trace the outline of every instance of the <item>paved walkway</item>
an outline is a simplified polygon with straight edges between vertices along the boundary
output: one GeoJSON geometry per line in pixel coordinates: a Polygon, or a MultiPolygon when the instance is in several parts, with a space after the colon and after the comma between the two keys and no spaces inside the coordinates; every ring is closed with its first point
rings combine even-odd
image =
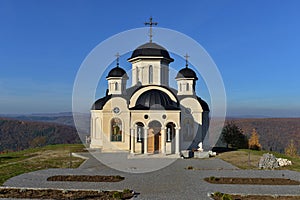
{"type": "MultiPolygon", "coordinates": [[[[6,186],[13,187],[40,188],[86,189],[107,190],[122,190],[126,188],[132,189],[140,194],[134,199],[199,199],[201,200],[210,199],[206,194],[217,191],[228,193],[255,194],[299,195],[300,195],[300,186],[279,186],[247,185],[224,185],[210,184],[204,181],[203,178],[211,176],[249,177],[259,177],[280,178],[284,177],[300,181],[300,173],[291,171],[281,170],[270,170],[266,171],[258,170],[240,170],[228,163],[216,158],[206,159],[201,160],[197,159],[178,159],[170,165],[157,171],[146,173],[130,173],[114,170],[102,164],[96,159],[87,154],[85,156],[91,157],[77,169],[49,169],[23,174],[12,178],[3,184],[6,186]],[[125,177],[124,181],[113,183],[61,182],[49,182],[45,180],[52,175],[68,175],[66,174],[95,175],[120,175],[125,177]],[[200,170],[185,170],[189,165],[200,170]]],[[[142,165],[141,159],[129,159],[128,162],[132,170],[139,170],[142,165]]],[[[125,159],[128,155],[119,154],[120,158],[125,159]]],[[[145,160],[158,159],[165,160],[161,158],[145,158],[145,160]]]]}

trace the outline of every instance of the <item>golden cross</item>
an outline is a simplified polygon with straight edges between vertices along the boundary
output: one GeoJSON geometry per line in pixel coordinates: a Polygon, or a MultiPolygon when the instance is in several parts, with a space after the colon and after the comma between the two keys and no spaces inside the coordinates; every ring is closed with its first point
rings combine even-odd
{"type": "Polygon", "coordinates": [[[159,23],[155,22],[152,22],[153,18],[151,17],[150,16],[149,22],[146,22],[144,23],[145,25],[150,27],[149,34],[150,43],[152,43],[152,39],[153,35],[152,30],[152,26],[155,25],[155,26],[159,23]]]}

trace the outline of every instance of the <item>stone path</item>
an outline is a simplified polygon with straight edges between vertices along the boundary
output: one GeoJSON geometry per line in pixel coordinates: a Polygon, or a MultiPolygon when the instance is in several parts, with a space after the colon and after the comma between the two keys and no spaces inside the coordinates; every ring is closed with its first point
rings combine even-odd
{"type": "MultiPolygon", "coordinates": [[[[280,178],[284,177],[300,181],[300,173],[291,171],[281,170],[270,170],[266,171],[256,170],[240,170],[228,163],[216,158],[206,159],[201,160],[197,159],[178,159],[170,165],[160,170],[147,173],[129,173],[115,170],[104,165],[90,155],[84,154],[90,158],[77,169],[49,169],[23,174],[12,178],[4,183],[5,186],[14,187],[39,188],[86,189],[109,190],[122,190],[126,188],[132,189],[140,194],[134,199],[202,199],[200,200],[210,199],[206,194],[217,191],[228,193],[257,194],[300,195],[300,186],[279,186],[247,185],[222,185],[210,184],[204,181],[203,178],[211,176],[251,177],[259,177],[280,178]],[[67,175],[67,174],[90,175],[120,175],[125,177],[125,180],[117,183],[96,183],[64,182],[47,182],[46,180],[49,176],[58,175],[67,175]],[[189,165],[200,170],[185,170],[189,165]]],[[[129,159],[127,164],[129,163],[133,170],[139,170],[143,164],[142,159],[129,159]]],[[[127,154],[119,154],[120,158],[126,159],[127,154]]],[[[152,159],[163,159],[161,158],[142,158],[148,161],[152,159]]],[[[105,156],[114,156],[115,154],[105,156]]],[[[159,160],[154,161],[159,163],[159,160]]]]}

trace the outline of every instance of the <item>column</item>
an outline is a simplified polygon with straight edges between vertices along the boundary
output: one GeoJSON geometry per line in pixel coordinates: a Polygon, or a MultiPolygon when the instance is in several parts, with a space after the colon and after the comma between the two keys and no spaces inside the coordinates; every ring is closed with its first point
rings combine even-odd
{"type": "Polygon", "coordinates": [[[91,132],[90,135],[93,140],[94,137],[94,132],[93,119],[94,121],[93,115],[92,115],[90,123],[91,128],[91,132]]]}
{"type": "Polygon", "coordinates": [[[161,133],[162,147],[162,154],[166,154],[166,127],[164,127],[161,129],[161,133]]]}
{"type": "Polygon", "coordinates": [[[134,154],[135,152],[135,136],[134,138],[135,134],[135,128],[131,128],[131,154],[134,154]]]}
{"type": "Polygon", "coordinates": [[[176,141],[175,146],[175,154],[179,155],[180,153],[180,136],[179,131],[180,133],[180,127],[176,127],[175,130],[175,143],[176,141]]]}
{"type": "Polygon", "coordinates": [[[148,143],[147,145],[148,141],[148,130],[149,128],[145,126],[144,129],[144,137],[143,135],[144,139],[144,154],[148,154],[148,147],[147,149],[148,145],[147,147],[148,143]]]}

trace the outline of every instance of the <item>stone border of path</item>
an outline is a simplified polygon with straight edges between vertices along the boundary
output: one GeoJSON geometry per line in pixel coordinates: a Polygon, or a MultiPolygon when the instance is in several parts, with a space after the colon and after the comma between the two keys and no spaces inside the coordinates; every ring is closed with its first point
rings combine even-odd
{"type": "MultiPolygon", "coordinates": [[[[167,167],[157,171],[148,173],[140,174],[121,172],[110,168],[102,164],[87,153],[82,153],[81,156],[90,157],[78,169],[49,169],[23,174],[12,178],[5,182],[4,185],[10,187],[41,188],[79,189],[108,190],[122,190],[126,188],[132,189],[140,194],[135,199],[210,199],[207,194],[217,191],[234,194],[254,194],[277,195],[300,195],[300,186],[273,186],[251,185],[222,185],[210,184],[202,180],[206,177],[213,176],[217,177],[221,176],[234,177],[254,177],[277,178],[287,178],[300,181],[300,173],[286,170],[240,170],[228,163],[217,158],[205,159],[179,159],[167,167]],[[46,182],[47,178],[54,175],[120,175],[125,177],[125,180],[116,183],[58,182],[46,182]],[[185,170],[187,166],[192,166],[200,170],[185,170]]],[[[135,161],[138,159],[130,159],[132,167],[135,167],[135,161]]]]}

